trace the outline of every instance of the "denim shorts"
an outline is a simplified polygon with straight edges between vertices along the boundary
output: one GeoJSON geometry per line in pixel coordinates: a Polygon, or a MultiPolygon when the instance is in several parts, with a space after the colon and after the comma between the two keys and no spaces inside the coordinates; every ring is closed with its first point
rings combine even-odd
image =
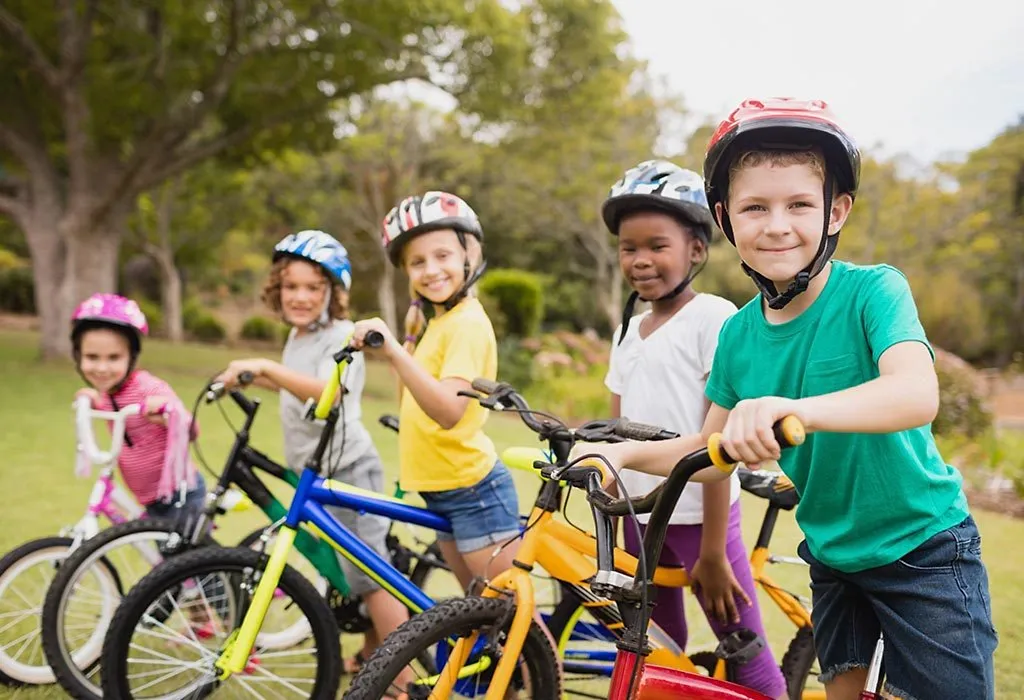
{"type": "Polygon", "coordinates": [[[993,658],[998,639],[992,622],[988,578],[981,557],[981,538],[972,516],[961,523],[938,533],[894,563],[850,574],[834,570],[813,558],[805,541],[799,545],[799,555],[810,564],[814,634],[823,683],[851,669],[868,667],[880,633],[884,635],[883,669],[888,691],[904,700],[960,699],[993,700],[995,688],[993,658]]]}
{"type": "Polygon", "coordinates": [[[493,545],[505,542],[519,535],[520,527],[517,492],[511,475],[507,467],[498,461],[490,472],[473,486],[444,491],[419,493],[429,509],[449,519],[452,526],[452,534],[437,532],[438,540],[455,540],[459,553],[469,553],[493,545]]]}

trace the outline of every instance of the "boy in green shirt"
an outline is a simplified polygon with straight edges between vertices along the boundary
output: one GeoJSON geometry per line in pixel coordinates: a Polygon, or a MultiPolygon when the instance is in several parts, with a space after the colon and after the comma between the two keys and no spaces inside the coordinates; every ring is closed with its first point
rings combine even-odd
{"type": "Polygon", "coordinates": [[[806,537],[798,552],[810,564],[816,648],[829,700],[858,698],[879,633],[886,638],[884,662],[889,691],[902,698],[994,698],[993,654],[997,641],[991,618],[987,575],[980,556],[980,536],[967,507],[959,473],[940,458],[930,428],[940,402],[933,358],[905,277],[890,265],[862,266],[830,260],[857,193],[860,153],[822,101],[746,100],[721,123],[709,143],[704,168],[708,200],[723,231],[738,250],[744,268],[761,293],[725,323],[705,392],[712,403],[702,434],[660,443],[627,443],[599,448],[615,466],[666,475],[680,457],[720,430],[724,449],[750,466],[776,459],[801,493],[796,518],[806,537]],[[773,422],[790,414],[801,419],[810,435],[802,446],[782,452],[772,433],[773,422]]]}

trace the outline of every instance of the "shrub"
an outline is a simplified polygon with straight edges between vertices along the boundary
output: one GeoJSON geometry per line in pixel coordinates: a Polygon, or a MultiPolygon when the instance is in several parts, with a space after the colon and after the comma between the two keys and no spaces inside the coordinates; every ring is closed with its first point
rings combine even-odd
{"type": "Polygon", "coordinates": [[[162,336],[165,329],[162,305],[144,297],[140,297],[135,299],[144,315],[146,316],[151,335],[162,336]]]}
{"type": "Polygon", "coordinates": [[[241,328],[240,333],[241,337],[249,340],[270,341],[277,340],[280,336],[280,324],[264,316],[256,315],[246,319],[241,328]]]}
{"type": "Polygon", "coordinates": [[[539,329],[544,310],[542,281],[539,275],[524,270],[512,269],[490,271],[479,283],[481,294],[492,299],[504,318],[505,332],[511,336],[528,337],[536,334],[539,329]]]}
{"type": "Polygon", "coordinates": [[[983,389],[969,368],[959,367],[939,354],[939,360],[936,364],[940,393],[940,406],[932,427],[934,433],[938,435],[958,434],[970,438],[981,436],[992,427],[992,416],[985,404],[983,389]]]}
{"type": "Polygon", "coordinates": [[[498,358],[498,379],[509,384],[519,392],[523,392],[530,387],[533,381],[533,354],[521,345],[520,339],[513,337],[502,337],[498,342],[497,348],[498,358]]]}
{"type": "Polygon", "coordinates": [[[186,328],[191,335],[198,340],[204,342],[218,342],[224,339],[226,335],[225,328],[217,318],[208,312],[201,312],[190,317],[190,321],[186,328]]]}
{"type": "Polygon", "coordinates": [[[31,269],[28,265],[17,265],[4,269],[0,269],[0,309],[16,313],[35,313],[34,281],[31,269]]]}

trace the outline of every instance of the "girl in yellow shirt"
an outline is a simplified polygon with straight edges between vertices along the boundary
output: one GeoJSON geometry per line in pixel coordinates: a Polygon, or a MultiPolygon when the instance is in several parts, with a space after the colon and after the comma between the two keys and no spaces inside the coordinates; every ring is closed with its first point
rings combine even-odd
{"type": "Polygon", "coordinates": [[[406,343],[400,343],[380,318],[356,322],[352,344],[361,348],[367,331],[380,331],[386,340],[379,352],[393,365],[403,385],[400,413],[400,481],[402,488],[419,492],[429,508],[451,520],[453,534],[438,533],[443,555],[465,589],[475,576],[488,577],[511,566],[516,546],[506,546],[495,556],[495,546],[519,536],[518,499],[510,471],[498,459],[492,441],[482,432],[488,410],[457,392],[470,389],[473,378],[496,378],[497,348],[492,324],[472,288],[485,269],[482,248],[483,233],[476,214],[465,201],[448,193],[434,191],[406,198],[390,211],[383,223],[382,242],[392,263],[408,274],[413,302],[406,320],[406,343]],[[431,303],[435,316],[426,326],[421,305],[431,303]]]}

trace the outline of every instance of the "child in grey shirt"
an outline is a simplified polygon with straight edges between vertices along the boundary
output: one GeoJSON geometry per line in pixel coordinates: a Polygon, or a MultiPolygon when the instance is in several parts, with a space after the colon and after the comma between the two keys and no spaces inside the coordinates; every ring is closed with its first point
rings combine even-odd
{"type": "MultiPolygon", "coordinates": [[[[233,361],[218,379],[230,387],[236,384],[239,374],[248,370],[255,376],[254,384],[280,392],[280,416],[283,429],[286,463],[294,470],[301,470],[312,455],[323,431],[323,423],[305,420],[306,401],[318,398],[331,375],[339,370],[331,355],[345,345],[354,325],[347,317],[348,290],[351,284],[351,267],[345,248],[331,236],[321,231],[301,231],[282,240],[275,248],[272,267],[262,300],[291,327],[280,363],[260,358],[233,361]]],[[[357,354],[345,372],[342,419],[337,423],[333,440],[322,465],[325,476],[368,491],[383,492],[382,461],[361,419],[361,398],[366,372],[364,356],[357,354]]],[[[408,612],[401,603],[344,558],[339,559],[353,596],[362,596],[375,627],[367,633],[363,650],[345,663],[345,670],[354,673],[383,638],[408,618],[408,612]]],[[[386,538],[390,523],[386,518],[328,506],[333,516],[385,559],[389,559],[386,538]]]]}

